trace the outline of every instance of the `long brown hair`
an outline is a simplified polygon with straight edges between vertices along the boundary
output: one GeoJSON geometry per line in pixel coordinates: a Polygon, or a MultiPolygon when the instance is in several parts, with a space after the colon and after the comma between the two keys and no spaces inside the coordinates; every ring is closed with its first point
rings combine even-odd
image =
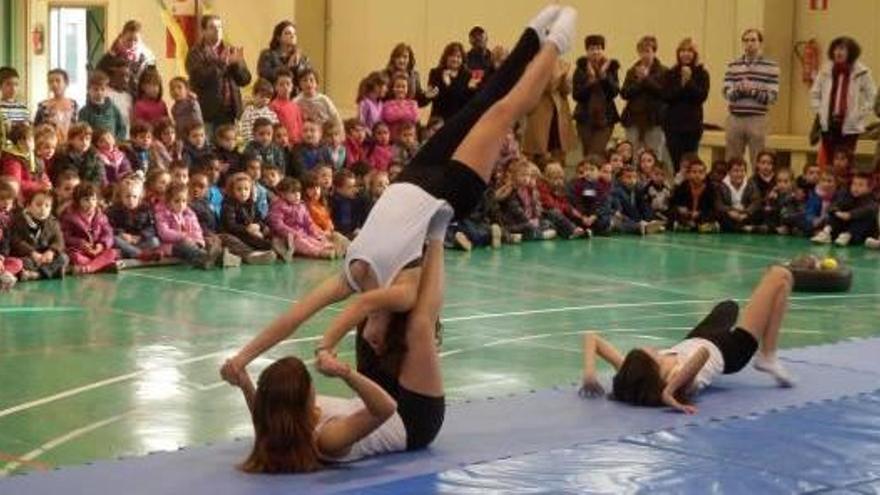
{"type": "Polygon", "coordinates": [[[462,64],[461,69],[466,70],[466,52],[463,45],[459,42],[452,42],[447,44],[444,49],[438,62],[437,68],[442,70],[447,68],[447,62],[454,52],[458,52],[462,59],[462,64]]]}
{"type": "MultiPolygon", "coordinates": [[[[613,377],[611,397],[615,400],[628,403],[632,405],[654,407],[663,406],[662,394],[666,384],[661,376],[659,364],[645,351],[641,349],[633,349],[626,356],[617,374],[613,377]]],[[[685,404],[689,404],[690,400],[685,391],[680,389],[676,394],[676,400],[685,404]]]]}
{"type": "Polygon", "coordinates": [[[410,73],[412,72],[416,64],[415,56],[413,50],[410,45],[402,42],[395,45],[390,54],[388,62],[385,69],[390,73],[397,70],[394,63],[395,59],[402,55],[405,51],[409,55],[409,59],[406,70],[410,73]]]}
{"type": "Polygon", "coordinates": [[[314,433],[317,419],[314,414],[312,379],[303,362],[298,358],[290,356],[275,361],[260,374],[253,403],[252,418],[255,434],[253,449],[248,457],[240,466],[243,471],[251,473],[299,473],[316,471],[322,467],[314,433]]]}

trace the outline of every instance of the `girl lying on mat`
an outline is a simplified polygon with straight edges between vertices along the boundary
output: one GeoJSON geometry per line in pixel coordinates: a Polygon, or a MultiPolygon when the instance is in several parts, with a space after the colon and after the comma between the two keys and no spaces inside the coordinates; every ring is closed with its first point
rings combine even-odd
{"type": "Polygon", "coordinates": [[[478,93],[425,144],[373,207],[365,224],[348,249],[343,266],[343,275],[330,278],[276,319],[223,366],[220,373],[224,379],[234,385],[247,364],[264,352],[289,336],[317,311],[360,292],[359,304],[374,307],[373,312],[384,311],[406,312],[414,306],[419,271],[408,269],[420,258],[426,240],[444,239],[447,225],[453,217],[462,218],[468,216],[481,200],[508,130],[522,117],[536,106],[551,76],[559,55],[568,50],[575,32],[577,13],[573,8],[552,5],[543,9],[530,23],[505,61],[478,93]],[[393,301],[393,308],[381,307],[380,301],[393,301]]]}
{"type": "Polygon", "coordinates": [[[776,355],[778,339],[793,283],[792,274],[783,267],[775,266],[770,268],[754,290],[738,326],[734,327],[737,321],[738,305],[730,300],[721,303],[678,344],[668,349],[638,348],[629,351],[625,356],[595,332],[588,332],[584,339],[584,374],[581,395],[585,397],[597,397],[605,393],[596,376],[596,354],[615,367],[611,396],[615,400],[641,406],[668,406],[688,414],[696,414],[697,408],[690,402],[694,395],[711,384],[718,375],[736,373],[743,369],[758,351],[758,356],[753,365],[758,370],[772,375],[780,386],[789,387],[795,384],[792,376],[783,368],[776,355]]]}
{"type": "Polygon", "coordinates": [[[354,461],[368,456],[424,448],[432,442],[442,426],[445,410],[445,400],[435,334],[444,292],[443,240],[434,240],[426,248],[417,300],[413,309],[405,317],[405,327],[396,330],[403,335],[388,335],[387,342],[369,342],[369,348],[379,357],[392,345],[397,348],[393,373],[385,373],[377,365],[358,363],[363,373],[336,359],[335,347],[351,326],[343,313],[324,335],[316,351],[316,366],[323,375],[341,379],[358,395],[350,400],[317,396],[309,373],[302,361],[294,357],[285,357],[272,364],[261,373],[255,389],[247,372],[242,370],[237,379],[252,415],[255,437],[252,452],[241,466],[244,471],[254,473],[297,473],[317,470],[325,463],[354,461]],[[400,339],[395,345],[390,342],[396,338],[400,339]]]}

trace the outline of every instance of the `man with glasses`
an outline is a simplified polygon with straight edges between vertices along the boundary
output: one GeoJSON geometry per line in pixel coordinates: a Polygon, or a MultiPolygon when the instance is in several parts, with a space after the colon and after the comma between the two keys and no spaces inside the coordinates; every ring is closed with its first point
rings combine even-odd
{"type": "Polygon", "coordinates": [[[748,145],[750,161],[754,166],[756,154],[764,149],[767,126],[766,116],[769,106],[777,101],[779,88],[779,67],[775,62],[763,57],[762,51],[763,35],[758,29],[747,29],[742,36],[744,55],[729,63],[725,76],[723,94],[729,105],[729,115],[726,126],[726,159],[742,158],[748,145]]]}

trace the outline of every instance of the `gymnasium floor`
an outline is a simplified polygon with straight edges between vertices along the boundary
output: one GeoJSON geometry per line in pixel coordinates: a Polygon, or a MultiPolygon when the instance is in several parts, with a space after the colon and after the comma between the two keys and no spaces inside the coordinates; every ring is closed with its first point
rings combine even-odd
{"type": "MultiPolygon", "coordinates": [[[[338,262],[297,261],[292,265],[205,272],[172,267],[20,285],[0,299],[0,475],[220,441],[251,434],[250,422],[238,391],[220,382],[217,371],[222,361],[293,300],[337,268],[338,262]]],[[[822,255],[830,251],[855,267],[854,290],[840,295],[796,294],[784,329],[782,347],[799,347],[880,333],[880,252],[812,246],[802,239],[753,236],[698,236],[678,234],[645,238],[619,237],[582,241],[535,243],[496,251],[447,252],[448,288],[444,313],[444,375],[450,400],[494,396],[570,383],[580,377],[580,333],[587,328],[603,329],[618,346],[669,344],[681,336],[720,298],[745,298],[766,265],[807,251],[822,255]]],[[[289,353],[310,358],[314,342],[333,313],[333,307],[251,368],[255,374],[272,359],[289,353]]],[[[344,393],[339,384],[319,379],[319,391],[331,394],[344,393]]],[[[350,339],[342,350],[351,351],[350,339]]]]}

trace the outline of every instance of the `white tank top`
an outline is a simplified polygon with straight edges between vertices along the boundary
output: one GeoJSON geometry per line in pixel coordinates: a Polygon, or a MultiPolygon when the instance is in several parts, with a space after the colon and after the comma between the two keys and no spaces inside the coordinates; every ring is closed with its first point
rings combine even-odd
{"type": "MultiPolygon", "coordinates": [[[[346,455],[338,458],[323,457],[327,461],[341,463],[351,462],[371,456],[387,453],[405,451],[407,447],[407,437],[405,427],[400,415],[396,412],[378,428],[354,444],[346,455]]],[[[315,431],[316,437],[324,426],[332,419],[346,417],[365,407],[364,403],[358,398],[351,399],[323,396],[319,396],[316,403],[321,410],[321,415],[315,431]]]]}
{"type": "Polygon", "coordinates": [[[417,186],[409,183],[394,183],[389,186],[373,207],[363,227],[348,248],[343,269],[349,285],[356,291],[362,291],[351,275],[350,265],[353,261],[360,260],[367,263],[373,271],[380,288],[388,287],[401,270],[408,264],[421,257],[428,232],[438,222],[447,224],[455,214],[448,202],[436,198],[417,186]]]}
{"type": "Polygon", "coordinates": [[[723,373],[725,365],[723,357],[717,346],[708,340],[701,338],[689,338],[668,349],[659,351],[664,355],[676,355],[679,367],[683,366],[695,352],[704,346],[709,352],[709,358],[694,378],[694,383],[696,391],[700,391],[710,385],[715,378],[723,373]]]}

